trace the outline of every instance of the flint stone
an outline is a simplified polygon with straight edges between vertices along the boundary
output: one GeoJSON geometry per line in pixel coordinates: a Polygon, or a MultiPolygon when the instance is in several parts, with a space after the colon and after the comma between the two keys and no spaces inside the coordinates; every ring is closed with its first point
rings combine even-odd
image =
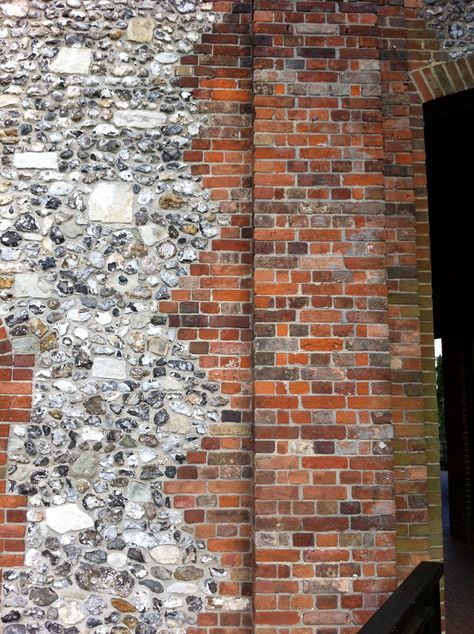
{"type": "Polygon", "coordinates": [[[162,580],[166,581],[171,579],[171,573],[163,566],[154,566],[151,570],[152,575],[161,580],[162,580]]]}
{"type": "Polygon", "coordinates": [[[126,363],[123,359],[99,357],[94,359],[92,369],[92,374],[94,377],[107,378],[119,380],[123,380],[127,378],[127,368],[126,363]]]}
{"type": "Polygon", "coordinates": [[[58,170],[58,156],[57,152],[18,152],[14,154],[13,161],[14,167],[17,169],[47,169],[58,170]]]}
{"type": "Polygon", "coordinates": [[[120,612],[125,613],[136,612],[137,609],[136,606],[127,601],[123,599],[115,599],[115,598],[111,600],[111,602],[112,606],[120,612]]]}
{"type": "Polygon", "coordinates": [[[89,220],[107,223],[112,223],[129,224],[133,222],[133,192],[128,184],[119,182],[99,182],[94,188],[89,198],[89,220]]]}
{"type": "Polygon", "coordinates": [[[4,631],[4,634],[26,634],[26,627],[25,625],[17,624],[11,624],[6,627],[4,631]]]}
{"type": "Polygon", "coordinates": [[[103,539],[99,532],[89,529],[87,529],[80,533],[79,538],[79,542],[84,545],[88,545],[95,546],[99,545],[103,540],[103,539]]]}
{"type": "Polygon", "coordinates": [[[114,122],[116,126],[121,127],[136,128],[141,129],[158,128],[166,123],[166,115],[158,111],[148,110],[123,110],[115,112],[114,116],[114,122]]]}
{"type": "Polygon", "coordinates": [[[50,69],[53,73],[65,74],[88,75],[92,61],[92,50],[81,47],[64,47],[59,50],[57,57],[56,57],[51,64],[50,69]]]}
{"type": "Polygon", "coordinates": [[[96,615],[101,614],[107,605],[104,599],[98,595],[91,594],[87,600],[85,606],[89,613],[96,615]]]}
{"type": "Polygon", "coordinates": [[[130,20],[126,33],[126,39],[136,42],[145,43],[151,42],[155,25],[153,18],[145,18],[135,17],[130,20]]]}
{"type": "Polygon", "coordinates": [[[87,413],[94,415],[101,415],[105,413],[105,405],[103,400],[99,395],[88,398],[84,402],[84,406],[87,413]]]}
{"type": "Polygon", "coordinates": [[[13,287],[13,291],[16,297],[32,297],[45,299],[51,297],[51,286],[42,278],[40,274],[32,272],[26,273],[18,273],[15,277],[15,281],[13,287]]]}
{"type": "Polygon", "coordinates": [[[72,192],[74,188],[72,184],[65,182],[61,181],[57,181],[52,183],[49,187],[49,193],[54,196],[68,196],[72,192]]]}
{"type": "Polygon", "coordinates": [[[157,55],[155,59],[160,63],[163,64],[170,64],[175,62],[178,61],[179,57],[178,55],[174,53],[162,52],[157,55]]]}
{"type": "Polygon", "coordinates": [[[175,391],[183,389],[183,385],[180,381],[175,378],[171,376],[165,376],[160,382],[160,387],[165,390],[175,391]]]}
{"type": "Polygon", "coordinates": [[[180,581],[191,581],[196,580],[202,577],[204,573],[202,569],[197,568],[193,566],[185,566],[177,569],[174,574],[174,577],[180,581]]]}
{"type": "Polygon", "coordinates": [[[52,589],[45,587],[33,587],[29,593],[29,597],[32,602],[36,605],[42,607],[48,606],[58,599],[58,595],[52,589]]]}
{"type": "Polygon", "coordinates": [[[150,550],[150,555],[152,559],[158,563],[163,564],[170,564],[177,563],[180,559],[181,555],[181,551],[177,546],[171,545],[160,545],[150,550]]]}
{"type": "Polygon", "coordinates": [[[166,209],[179,209],[183,205],[184,201],[182,197],[172,193],[166,193],[161,196],[159,200],[161,208],[166,209]]]}
{"type": "Polygon", "coordinates": [[[114,594],[123,597],[127,597],[133,589],[135,582],[132,576],[126,571],[116,571],[110,567],[91,566],[83,563],[75,573],[75,579],[80,588],[88,591],[103,592],[109,594],[114,594]]]}
{"type": "Polygon", "coordinates": [[[93,527],[94,523],[91,517],[82,511],[79,507],[74,504],[66,504],[45,509],[46,523],[49,528],[60,534],[64,534],[70,531],[77,531],[93,527]]]}
{"type": "Polygon", "coordinates": [[[1,621],[4,623],[10,623],[19,621],[21,618],[21,614],[20,612],[16,610],[12,610],[1,617],[1,621]]]}
{"type": "Polygon", "coordinates": [[[162,593],[164,589],[162,584],[160,582],[149,579],[145,579],[145,580],[139,582],[141,586],[142,585],[146,587],[153,592],[158,594],[162,593]]]}
{"type": "Polygon", "coordinates": [[[70,466],[70,472],[73,477],[90,479],[95,475],[101,457],[95,453],[89,452],[87,453],[82,453],[76,461],[70,466]]]}
{"type": "Polygon", "coordinates": [[[136,546],[140,548],[150,549],[155,547],[157,543],[157,539],[152,535],[148,533],[142,531],[136,530],[126,530],[123,534],[123,538],[127,544],[136,546]]]}
{"type": "Polygon", "coordinates": [[[67,237],[72,239],[81,236],[83,233],[83,228],[78,225],[74,220],[70,220],[62,225],[63,234],[67,237]]]}
{"type": "Polygon", "coordinates": [[[161,356],[166,356],[169,350],[170,345],[169,341],[161,337],[151,337],[148,342],[148,351],[161,356]]]}

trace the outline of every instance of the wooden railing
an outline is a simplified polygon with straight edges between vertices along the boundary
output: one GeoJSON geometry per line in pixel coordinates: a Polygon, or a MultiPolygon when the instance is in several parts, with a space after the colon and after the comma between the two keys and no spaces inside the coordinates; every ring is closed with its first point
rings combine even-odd
{"type": "Polygon", "coordinates": [[[360,634],[441,634],[440,598],[439,583],[443,573],[443,564],[435,562],[421,562],[358,633],[360,634]]]}

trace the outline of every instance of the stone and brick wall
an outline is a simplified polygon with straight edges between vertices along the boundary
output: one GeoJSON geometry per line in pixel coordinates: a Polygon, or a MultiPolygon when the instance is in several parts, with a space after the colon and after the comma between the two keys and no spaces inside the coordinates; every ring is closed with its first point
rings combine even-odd
{"type": "MultiPolygon", "coordinates": [[[[249,113],[220,106],[218,79],[215,109],[203,107],[218,65],[233,67],[211,42],[229,27],[210,3],[177,2],[31,3],[20,0],[2,4],[2,92],[1,243],[2,303],[5,380],[2,384],[4,483],[2,502],[3,627],[5,632],[123,632],[181,631],[195,626],[199,612],[210,625],[247,627],[251,592],[250,455],[250,280],[251,274],[249,184],[249,113]],[[229,172],[237,174],[232,195],[227,195],[229,172]],[[241,141],[233,145],[234,126],[242,126],[241,141]],[[230,117],[231,136],[223,134],[226,117],[230,117]]],[[[245,41],[231,53],[240,66],[245,58],[245,41]]],[[[239,24],[230,23],[229,36],[239,38],[239,24]]],[[[245,78],[236,77],[246,96],[245,78]]]]}
{"type": "Polygon", "coordinates": [[[422,108],[423,101],[474,85],[467,47],[442,50],[444,40],[426,27],[426,12],[438,3],[277,0],[44,1],[9,0],[0,5],[0,143],[0,272],[2,441],[0,535],[3,588],[2,626],[7,634],[58,632],[215,633],[354,634],[419,560],[441,556],[437,441],[422,108]]]}

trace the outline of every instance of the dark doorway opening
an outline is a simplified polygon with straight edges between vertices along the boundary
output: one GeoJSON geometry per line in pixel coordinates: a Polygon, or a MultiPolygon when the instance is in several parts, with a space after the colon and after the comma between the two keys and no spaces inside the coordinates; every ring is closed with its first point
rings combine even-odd
{"type": "Polygon", "coordinates": [[[474,350],[474,246],[472,230],[474,220],[474,89],[424,104],[427,166],[435,338],[442,339],[442,359],[446,440],[446,454],[442,470],[446,593],[446,611],[448,632],[462,634],[473,631],[474,607],[474,350]]]}

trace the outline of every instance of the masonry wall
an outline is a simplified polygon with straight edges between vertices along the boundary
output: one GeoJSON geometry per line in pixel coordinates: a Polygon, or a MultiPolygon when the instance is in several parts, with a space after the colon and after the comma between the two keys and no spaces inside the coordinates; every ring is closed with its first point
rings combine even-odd
{"type": "MultiPolygon", "coordinates": [[[[357,2],[274,0],[200,2],[193,0],[39,3],[14,0],[1,4],[2,166],[0,176],[0,260],[4,358],[2,439],[5,443],[0,535],[3,542],[3,627],[6,634],[37,632],[233,632],[354,634],[419,560],[441,557],[437,439],[421,103],[444,93],[428,87],[432,63],[451,59],[427,24],[422,2],[357,2]]],[[[458,64],[451,92],[474,83],[469,65],[458,64]]],[[[460,59],[470,50],[455,46],[460,59]]]]}

